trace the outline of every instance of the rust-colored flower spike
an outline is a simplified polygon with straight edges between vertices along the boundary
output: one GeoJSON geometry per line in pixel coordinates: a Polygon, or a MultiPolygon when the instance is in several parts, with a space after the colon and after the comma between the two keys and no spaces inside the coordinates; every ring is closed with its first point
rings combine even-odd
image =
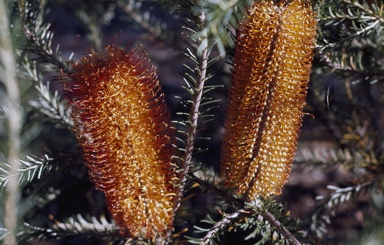
{"type": "Polygon", "coordinates": [[[122,234],[132,237],[143,237],[147,239],[165,235],[167,229],[173,224],[173,204],[177,179],[172,159],[174,152],[170,119],[164,96],[161,90],[154,67],[149,64],[149,57],[139,48],[128,51],[112,45],[107,46],[104,53],[91,50],[89,54],[83,56],[80,63],[73,64],[73,74],[70,81],[65,85],[66,96],[73,110],[72,115],[75,122],[75,131],[82,148],[84,160],[89,170],[91,180],[95,183],[97,189],[102,190],[105,194],[109,210],[122,234]]]}
{"type": "Polygon", "coordinates": [[[226,120],[221,160],[221,170],[227,186],[234,189],[235,193],[240,195],[245,194],[248,201],[260,196],[267,197],[273,194],[280,194],[283,186],[288,180],[297,145],[298,137],[301,125],[311,67],[314,44],[316,36],[316,25],[315,14],[307,0],[287,0],[277,3],[270,1],[257,1],[251,6],[245,19],[238,30],[233,72],[229,95],[229,103],[226,120]]]}

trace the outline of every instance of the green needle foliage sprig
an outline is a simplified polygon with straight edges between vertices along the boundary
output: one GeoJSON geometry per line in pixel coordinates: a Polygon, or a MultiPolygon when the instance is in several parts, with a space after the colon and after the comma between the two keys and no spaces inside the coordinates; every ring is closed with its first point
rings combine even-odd
{"type": "Polygon", "coordinates": [[[65,1],[38,0],[7,0],[1,16],[0,49],[0,184],[1,191],[0,239],[8,244],[39,244],[46,240],[56,244],[318,244],[351,242],[342,230],[336,228],[342,221],[339,214],[347,207],[362,215],[359,225],[368,224],[366,229],[352,230],[368,243],[375,232],[369,229],[382,226],[384,175],[383,92],[384,63],[383,46],[384,6],[380,0],[267,0],[233,0],[224,1],[202,0],[173,1],[155,0],[84,1],[75,8],[65,1]],[[305,181],[307,175],[322,179],[318,185],[305,181]],[[14,193],[20,197],[19,201],[10,198],[14,193]],[[318,30],[316,46],[314,42],[316,26],[318,30]],[[290,97],[292,90],[297,91],[297,97],[290,97]],[[304,127],[298,142],[300,124],[304,127]],[[292,115],[286,120],[278,115],[292,115]],[[325,132],[319,140],[317,132],[325,132]],[[132,50],[137,42],[141,48],[132,50]],[[291,180],[286,186],[291,169],[291,180]]]}

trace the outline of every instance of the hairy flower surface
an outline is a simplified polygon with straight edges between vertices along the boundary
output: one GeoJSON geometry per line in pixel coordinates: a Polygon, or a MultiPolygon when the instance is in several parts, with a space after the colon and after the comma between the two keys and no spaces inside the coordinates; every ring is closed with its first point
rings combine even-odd
{"type": "Polygon", "coordinates": [[[258,195],[267,197],[273,194],[280,194],[283,186],[288,180],[297,145],[299,131],[301,126],[304,107],[313,56],[313,50],[316,34],[316,25],[315,14],[312,10],[310,4],[304,0],[294,0],[277,3],[270,1],[258,1],[253,4],[237,33],[236,50],[234,58],[234,65],[229,94],[229,103],[225,125],[226,130],[223,143],[221,161],[221,170],[227,186],[234,189],[237,194],[246,194],[248,199],[253,199],[258,195]]]}
{"type": "Polygon", "coordinates": [[[73,65],[73,74],[70,81],[65,86],[66,97],[73,110],[72,116],[75,122],[75,131],[82,148],[84,160],[89,170],[90,176],[97,188],[105,193],[109,210],[119,227],[122,234],[134,237],[141,236],[147,238],[164,235],[167,228],[171,226],[173,221],[173,201],[175,194],[175,184],[177,180],[172,162],[174,152],[170,120],[164,96],[159,85],[154,67],[149,64],[149,56],[138,48],[128,51],[112,45],[106,47],[105,53],[100,53],[93,50],[81,58],[81,62],[73,65]]]}

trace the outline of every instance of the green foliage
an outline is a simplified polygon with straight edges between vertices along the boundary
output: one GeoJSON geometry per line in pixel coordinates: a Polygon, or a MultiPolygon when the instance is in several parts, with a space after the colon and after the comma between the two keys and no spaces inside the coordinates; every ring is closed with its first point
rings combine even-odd
{"type": "Polygon", "coordinates": [[[130,0],[118,0],[117,4],[127,15],[127,21],[133,21],[140,25],[140,27],[144,29],[153,35],[171,44],[174,40],[173,32],[168,32],[167,29],[168,28],[167,23],[156,17],[152,12],[154,12],[154,9],[163,7],[164,6],[171,11],[173,11],[177,8],[180,8],[181,4],[176,1],[174,1],[175,6],[168,3],[168,6],[163,3],[163,5],[159,4],[155,4],[150,10],[145,9],[142,1],[130,0]]]}
{"type": "Polygon", "coordinates": [[[74,125],[70,116],[70,109],[66,107],[64,102],[59,95],[57,90],[52,94],[49,88],[49,83],[44,84],[40,81],[35,87],[39,94],[39,98],[37,100],[31,101],[30,105],[37,111],[41,113],[49,119],[47,120],[56,121],[59,123],[64,124],[64,126],[70,127],[74,125]]]}
{"type": "Polygon", "coordinates": [[[355,78],[354,81],[368,81],[372,83],[382,80],[383,76],[382,58],[383,51],[382,40],[382,36],[384,16],[382,6],[380,1],[373,1],[342,0],[338,1],[323,1],[318,7],[320,34],[318,45],[318,51],[324,61],[329,67],[343,72],[343,73],[355,78]]]}
{"type": "Polygon", "coordinates": [[[207,24],[200,30],[195,34],[195,37],[199,37],[206,36],[210,38],[215,38],[217,47],[221,55],[225,55],[227,47],[232,47],[235,45],[233,40],[230,34],[229,30],[237,27],[238,23],[242,18],[245,12],[245,8],[253,2],[249,0],[216,1],[212,0],[208,1],[198,1],[194,9],[196,15],[204,13],[207,24]]]}
{"type": "Polygon", "coordinates": [[[60,222],[58,221],[52,222],[52,227],[49,228],[45,228],[33,226],[27,223],[24,224],[25,228],[18,234],[20,241],[25,242],[29,240],[34,237],[42,241],[45,240],[51,240],[67,238],[85,239],[89,242],[116,242],[123,240],[114,224],[109,222],[103,216],[99,218],[91,217],[87,219],[80,215],[77,215],[75,218],[71,217],[65,222],[60,222]]]}
{"type": "MultiPolygon", "coordinates": [[[[27,184],[32,182],[36,180],[41,180],[43,177],[45,182],[51,177],[49,173],[65,172],[67,168],[73,167],[73,165],[77,165],[81,163],[80,159],[80,154],[69,153],[71,154],[58,154],[54,157],[50,157],[46,154],[43,156],[26,156],[26,160],[18,160],[19,166],[17,172],[18,185],[23,187],[27,184]]],[[[0,168],[1,173],[0,176],[0,187],[5,188],[7,184],[10,177],[16,177],[9,175],[9,169],[10,167],[5,161],[0,168]]],[[[39,184],[39,189],[41,192],[44,182],[39,183],[39,184]]]]}
{"type": "MultiPolygon", "coordinates": [[[[0,58],[0,171],[1,203],[5,208],[10,181],[15,180],[21,197],[18,205],[17,230],[12,233],[6,229],[5,219],[0,220],[0,241],[10,234],[16,235],[20,244],[37,244],[48,239],[64,245],[72,241],[87,244],[227,244],[271,244],[352,243],[332,225],[339,220],[341,210],[352,203],[364,214],[360,225],[367,224],[367,230],[359,229],[360,244],[382,237],[383,221],[384,156],[383,109],[384,80],[384,4],[378,0],[334,0],[312,1],[318,15],[319,34],[306,111],[315,118],[305,117],[305,123],[311,127],[311,133],[321,129],[327,137],[325,146],[312,148],[300,143],[294,171],[301,168],[310,171],[320,169],[325,180],[311,195],[313,203],[308,214],[288,212],[300,195],[299,191],[268,200],[259,199],[247,204],[239,197],[230,195],[221,184],[222,180],[218,172],[218,156],[216,148],[219,148],[226,94],[230,71],[227,64],[234,49],[234,33],[251,0],[220,1],[208,0],[170,1],[161,0],[155,1],[124,0],[110,1],[84,1],[75,8],[65,1],[20,1],[8,1],[9,35],[12,41],[21,98],[19,106],[23,114],[20,139],[22,148],[14,168],[8,156],[12,139],[7,133],[10,126],[7,120],[12,117],[6,102],[9,92],[4,84],[4,59],[0,58]],[[89,45],[99,50],[106,44],[124,39],[122,46],[127,45],[126,36],[133,42],[143,42],[155,63],[159,65],[159,76],[170,96],[174,125],[177,131],[179,175],[181,181],[175,207],[176,214],[174,226],[167,241],[147,241],[122,237],[107,212],[103,195],[95,190],[90,182],[72,131],[71,110],[62,98],[60,81],[65,82],[64,76],[70,78],[72,57],[79,57],[89,45]],[[343,172],[343,178],[333,179],[325,177],[330,172],[343,172]],[[61,19],[56,16],[67,8],[76,12],[61,19]],[[66,20],[75,25],[67,34],[66,20]],[[160,69],[166,66],[173,67],[162,74],[160,69]],[[299,221],[295,216],[302,216],[303,222],[299,221]],[[76,47],[68,47],[74,41],[76,47]]],[[[0,56],[6,50],[0,44],[0,56]]],[[[4,207],[0,212],[0,217],[5,216],[4,207]]],[[[289,188],[305,188],[288,184],[289,188]]]]}
{"type": "Polygon", "coordinates": [[[311,219],[312,223],[309,231],[317,237],[323,237],[327,232],[327,227],[331,222],[331,216],[335,216],[335,210],[341,205],[353,199],[357,199],[358,196],[361,191],[368,188],[372,188],[372,182],[368,182],[363,185],[351,186],[345,188],[341,188],[330,185],[326,187],[332,191],[328,197],[321,196],[317,196],[316,200],[323,203],[314,213],[311,219]]]}
{"type": "Polygon", "coordinates": [[[52,42],[54,33],[50,30],[51,26],[49,23],[45,23],[45,19],[47,8],[46,9],[47,1],[42,1],[37,1],[33,2],[25,1],[17,1],[17,6],[21,20],[23,32],[28,41],[29,41],[26,47],[22,47],[24,51],[30,51],[38,55],[40,59],[40,63],[45,65],[44,70],[49,71],[54,71],[56,72],[61,70],[70,75],[70,68],[68,64],[61,55],[60,50],[60,45],[56,45],[56,47],[52,47],[52,42]]]}

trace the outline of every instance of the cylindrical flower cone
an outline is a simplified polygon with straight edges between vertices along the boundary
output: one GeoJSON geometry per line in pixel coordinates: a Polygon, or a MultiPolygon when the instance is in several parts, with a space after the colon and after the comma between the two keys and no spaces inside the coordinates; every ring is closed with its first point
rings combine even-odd
{"type": "Polygon", "coordinates": [[[95,184],[97,189],[102,190],[105,194],[108,205],[109,211],[119,227],[122,234],[133,237],[152,238],[165,235],[167,229],[171,227],[173,220],[173,204],[177,179],[172,159],[174,153],[172,132],[168,110],[154,67],[149,62],[149,57],[139,48],[129,51],[113,46],[107,46],[104,53],[100,53],[93,50],[88,54],[84,55],[79,63],[73,64],[73,74],[65,85],[66,96],[72,108],[72,114],[75,124],[75,131],[81,146],[85,163],[89,169],[90,178],[95,184]]]}
{"type": "Polygon", "coordinates": [[[280,194],[283,186],[288,180],[295,154],[301,125],[311,67],[316,34],[316,24],[315,15],[308,1],[302,0],[276,2],[270,1],[258,1],[253,4],[237,33],[236,48],[232,80],[230,86],[229,97],[221,159],[221,169],[227,187],[234,189],[235,193],[241,195],[245,194],[247,199],[254,199],[259,195],[267,197],[273,194],[280,194]]]}

